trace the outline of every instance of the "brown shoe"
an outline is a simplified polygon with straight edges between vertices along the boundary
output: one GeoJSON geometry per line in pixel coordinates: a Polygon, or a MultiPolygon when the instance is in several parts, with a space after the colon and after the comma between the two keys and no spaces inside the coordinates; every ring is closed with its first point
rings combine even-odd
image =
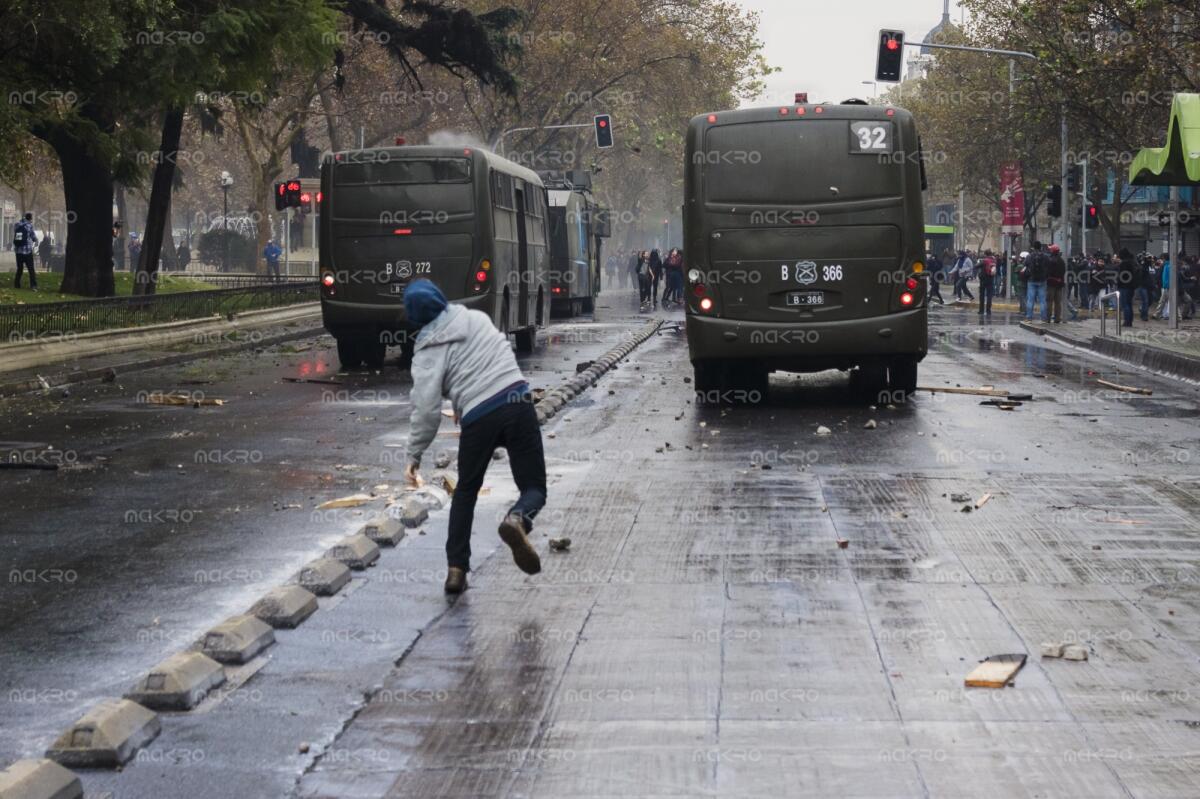
{"type": "Polygon", "coordinates": [[[444,590],[446,594],[460,594],[468,588],[466,570],[456,567],[449,567],[447,577],[444,586],[444,590]]]}
{"type": "Polygon", "coordinates": [[[540,572],[540,559],[536,551],[529,542],[526,534],[523,519],[519,514],[510,513],[499,526],[499,535],[504,542],[512,551],[514,562],[524,572],[531,575],[540,572]]]}

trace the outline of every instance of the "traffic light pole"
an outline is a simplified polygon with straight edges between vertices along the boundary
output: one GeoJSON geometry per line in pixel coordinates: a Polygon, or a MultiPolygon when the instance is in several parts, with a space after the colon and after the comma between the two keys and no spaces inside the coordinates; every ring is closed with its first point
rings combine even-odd
{"type": "Polygon", "coordinates": [[[1087,249],[1088,209],[1087,189],[1088,185],[1087,168],[1087,158],[1082,159],[1081,170],[1081,182],[1080,186],[1081,194],[1081,255],[1086,257],[1087,249]]]}

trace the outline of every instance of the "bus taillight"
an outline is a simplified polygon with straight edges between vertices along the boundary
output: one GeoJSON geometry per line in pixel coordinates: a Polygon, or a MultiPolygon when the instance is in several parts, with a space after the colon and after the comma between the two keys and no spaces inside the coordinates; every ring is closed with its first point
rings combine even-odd
{"type": "Polygon", "coordinates": [[[906,288],[911,291],[916,290],[918,286],[918,282],[916,278],[912,277],[908,277],[906,281],[906,288]]]}
{"type": "Polygon", "coordinates": [[[905,306],[911,306],[914,300],[914,295],[909,292],[905,292],[900,296],[900,300],[901,304],[905,306]]]}
{"type": "Polygon", "coordinates": [[[704,297],[699,301],[699,306],[701,310],[706,312],[711,310],[714,304],[712,299],[708,297],[704,297]]]}
{"type": "Polygon", "coordinates": [[[321,278],[321,284],[327,293],[331,295],[335,293],[334,285],[335,279],[332,272],[324,272],[321,278]]]}
{"type": "Polygon", "coordinates": [[[486,282],[488,277],[488,273],[484,271],[480,270],[475,275],[475,279],[477,283],[482,283],[486,282]]]}

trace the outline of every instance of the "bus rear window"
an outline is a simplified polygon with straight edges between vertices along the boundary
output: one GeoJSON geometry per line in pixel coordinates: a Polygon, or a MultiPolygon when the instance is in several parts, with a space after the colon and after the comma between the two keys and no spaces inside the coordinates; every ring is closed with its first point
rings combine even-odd
{"type": "Polygon", "coordinates": [[[430,159],[400,158],[388,158],[382,155],[378,160],[338,164],[334,172],[334,185],[408,184],[455,183],[468,183],[471,179],[471,162],[464,158],[430,159]]]}
{"type": "Polygon", "coordinates": [[[900,160],[891,155],[852,153],[849,120],[789,120],[717,126],[706,131],[705,149],[697,152],[694,158],[703,162],[705,197],[706,203],[784,206],[859,200],[901,195],[903,191],[903,170],[900,160]]]}

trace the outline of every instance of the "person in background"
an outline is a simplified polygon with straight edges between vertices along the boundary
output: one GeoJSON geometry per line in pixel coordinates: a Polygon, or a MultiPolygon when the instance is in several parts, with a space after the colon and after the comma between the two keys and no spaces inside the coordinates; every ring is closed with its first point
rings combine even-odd
{"type": "Polygon", "coordinates": [[[1059,244],[1050,244],[1047,259],[1046,286],[1047,290],[1048,321],[1058,324],[1062,322],[1067,274],[1066,264],[1061,254],[1059,244]]]}
{"type": "Polygon", "coordinates": [[[1032,321],[1035,308],[1040,302],[1042,321],[1049,322],[1049,311],[1046,301],[1046,295],[1048,264],[1048,258],[1042,250],[1043,244],[1039,241],[1034,241],[1032,245],[1033,249],[1025,263],[1025,276],[1027,281],[1027,294],[1025,308],[1025,317],[1027,321],[1032,321]]]}
{"type": "Polygon", "coordinates": [[[16,257],[16,271],[14,287],[19,289],[21,285],[22,270],[27,268],[29,275],[29,281],[30,289],[35,292],[38,290],[34,262],[34,254],[37,243],[37,237],[32,223],[33,213],[26,213],[23,218],[17,221],[14,226],[13,241],[13,250],[16,257]]]}
{"type": "Polygon", "coordinates": [[[956,300],[962,299],[964,295],[973,302],[975,298],[968,286],[968,281],[974,277],[975,265],[967,250],[961,250],[950,273],[955,277],[954,292],[956,300]]]}
{"type": "Polygon", "coordinates": [[[1024,316],[1026,312],[1028,281],[1028,274],[1027,263],[1029,256],[1028,251],[1022,251],[1019,255],[1014,264],[1016,271],[1016,293],[1019,305],[1019,314],[1024,316]]]}
{"type": "Polygon", "coordinates": [[[49,233],[42,236],[38,249],[39,258],[43,271],[49,271],[53,247],[49,233]]]}
{"type": "Polygon", "coordinates": [[[936,299],[939,305],[944,305],[945,303],[940,291],[940,285],[944,275],[942,274],[944,267],[940,258],[934,252],[928,252],[927,256],[930,292],[929,296],[931,300],[936,299]]]}
{"type": "Polygon", "coordinates": [[[142,243],[137,233],[129,233],[129,243],[128,247],[129,259],[129,271],[136,272],[138,268],[140,254],[142,249],[142,243]]]}
{"type": "Polygon", "coordinates": [[[1161,281],[1161,296],[1158,304],[1154,310],[1154,315],[1164,319],[1169,319],[1171,315],[1170,278],[1170,273],[1172,265],[1169,253],[1164,253],[1162,258],[1161,281]]]}
{"type": "Polygon", "coordinates": [[[682,252],[677,248],[672,248],[669,253],[664,263],[666,275],[666,288],[663,298],[663,307],[672,302],[678,306],[682,304],[683,290],[683,259],[682,252]]]}
{"type": "Polygon", "coordinates": [[[177,259],[179,267],[181,271],[186,271],[190,265],[191,257],[191,250],[185,238],[179,245],[177,251],[177,259]]]}
{"type": "Polygon", "coordinates": [[[994,290],[994,283],[997,267],[991,249],[984,251],[984,257],[980,260],[978,272],[979,276],[979,308],[978,313],[980,317],[986,316],[990,317],[994,290]]]}
{"type": "Polygon", "coordinates": [[[664,272],[663,263],[658,249],[653,249],[650,253],[649,260],[649,264],[651,280],[651,309],[659,305],[659,288],[664,272]]]}
{"type": "Polygon", "coordinates": [[[634,274],[638,284],[640,311],[646,311],[652,307],[650,302],[651,288],[650,251],[641,251],[634,266],[634,274]]]}
{"type": "Polygon", "coordinates": [[[429,280],[419,279],[409,285],[403,298],[407,321],[419,327],[411,367],[413,386],[409,396],[412,406],[405,478],[410,487],[420,486],[418,471],[423,454],[434,439],[441,421],[443,396],[450,398],[456,423],[461,422],[458,453],[458,480],[451,502],[446,550],[448,569],[444,590],[453,595],[466,590],[471,554],[470,543],[476,500],[495,450],[505,447],[520,496],[499,525],[499,536],[510,549],[517,566],[528,575],[540,572],[540,557],[528,539],[534,519],[547,500],[547,483],[542,439],[530,389],[516,361],[506,335],[499,332],[485,313],[449,303],[439,288],[429,280]]]}
{"type": "Polygon", "coordinates": [[[281,280],[279,261],[283,251],[273,239],[270,239],[262,252],[268,268],[268,275],[273,281],[277,282],[281,280]]]}

